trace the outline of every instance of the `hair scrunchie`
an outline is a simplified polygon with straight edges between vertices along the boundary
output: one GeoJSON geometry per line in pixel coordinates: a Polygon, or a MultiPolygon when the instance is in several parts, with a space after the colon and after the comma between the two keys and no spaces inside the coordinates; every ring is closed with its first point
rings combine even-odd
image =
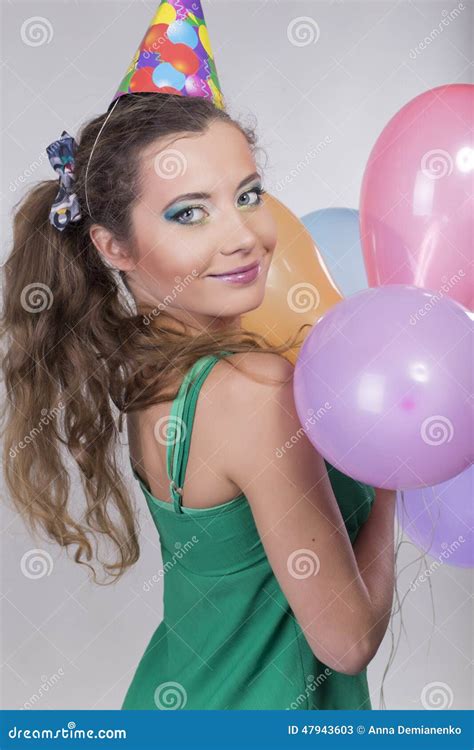
{"type": "Polygon", "coordinates": [[[82,217],[77,194],[74,190],[75,177],[74,172],[77,143],[67,132],[63,131],[60,138],[49,145],[46,150],[50,162],[55,171],[59,173],[59,190],[52,205],[49,215],[50,223],[57,229],[61,231],[72,222],[78,222],[82,217]]]}

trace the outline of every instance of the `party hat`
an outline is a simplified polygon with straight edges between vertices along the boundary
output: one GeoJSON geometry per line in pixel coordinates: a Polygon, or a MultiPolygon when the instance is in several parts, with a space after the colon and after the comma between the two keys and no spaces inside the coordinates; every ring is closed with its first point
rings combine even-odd
{"type": "Polygon", "coordinates": [[[110,107],[120,96],[130,93],[147,92],[166,93],[184,96],[198,96],[211,99],[216,106],[223,109],[224,102],[218,79],[208,33],[200,0],[167,0],[160,3],[145,35],[142,40],[112,101],[110,107]]]}

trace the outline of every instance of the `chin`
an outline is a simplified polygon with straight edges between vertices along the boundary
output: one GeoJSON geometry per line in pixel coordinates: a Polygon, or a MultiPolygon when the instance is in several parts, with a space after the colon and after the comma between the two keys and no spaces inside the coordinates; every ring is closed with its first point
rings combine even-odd
{"type": "Polygon", "coordinates": [[[232,305],[228,304],[223,315],[229,316],[242,315],[253,310],[258,308],[263,302],[265,295],[265,286],[264,284],[258,287],[249,288],[241,290],[241,295],[236,296],[235,302],[232,305]]]}

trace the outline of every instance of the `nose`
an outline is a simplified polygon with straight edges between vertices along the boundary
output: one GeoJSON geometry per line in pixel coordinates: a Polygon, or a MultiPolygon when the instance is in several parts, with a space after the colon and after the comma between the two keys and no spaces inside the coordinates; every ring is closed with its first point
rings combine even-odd
{"type": "Polygon", "coordinates": [[[223,211],[221,217],[222,221],[221,225],[222,229],[222,240],[220,243],[220,250],[225,255],[229,255],[241,250],[248,254],[255,248],[257,241],[257,236],[255,232],[252,228],[252,224],[247,214],[241,209],[233,206],[223,211]]]}

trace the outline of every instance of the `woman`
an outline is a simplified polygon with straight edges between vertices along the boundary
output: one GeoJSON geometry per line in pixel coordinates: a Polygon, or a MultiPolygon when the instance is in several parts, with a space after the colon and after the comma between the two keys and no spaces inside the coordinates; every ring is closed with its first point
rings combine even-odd
{"type": "Polygon", "coordinates": [[[61,546],[77,545],[75,561],[87,565],[94,552],[88,535],[105,534],[117,548],[117,559],[103,567],[116,580],[140,557],[135,514],[115,451],[124,412],[127,416],[131,465],[159,532],[164,566],[164,619],[152,635],[124,697],[123,709],[371,709],[365,668],[376,653],[389,622],[394,584],[393,520],[396,493],[363,486],[327,464],[306,438],[296,413],[292,389],[293,366],[282,356],[297,338],[277,348],[241,327],[241,315],[261,305],[276,239],[276,227],[264,198],[255,160],[256,135],[206,99],[147,93],[122,97],[112,111],[83,126],[74,164],[76,210],[61,229],[47,218],[58,186],[55,180],[43,182],[30,192],[15,214],[14,246],[6,265],[4,327],[10,338],[3,368],[9,396],[5,440],[5,476],[12,498],[31,526],[41,525],[61,546]],[[62,447],[77,461],[88,507],[81,518],[72,517],[68,503],[69,482],[62,447]],[[33,430],[27,450],[14,449],[33,430]],[[291,450],[280,449],[294,435],[291,450]]]}

